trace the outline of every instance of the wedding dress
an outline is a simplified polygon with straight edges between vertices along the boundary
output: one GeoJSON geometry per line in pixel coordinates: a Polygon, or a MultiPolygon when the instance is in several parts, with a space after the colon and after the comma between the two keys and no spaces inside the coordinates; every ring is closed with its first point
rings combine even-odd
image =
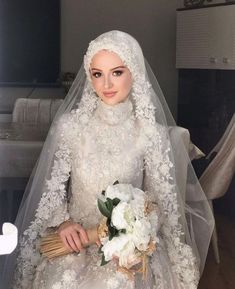
{"type": "Polygon", "coordinates": [[[33,172],[24,196],[16,221],[20,237],[20,246],[14,254],[6,258],[0,284],[6,289],[12,288],[17,289],[116,289],[196,289],[199,281],[199,274],[203,269],[214,223],[213,215],[188,158],[183,142],[170,140],[168,131],[170,126],[175,125],[157,81],[144,58],[141,48],[136,40],[128,34],[120,31],[111,31],[101,35],[91,42],[84,58],[84,65],[79,72],[66,98],[60,107],[52,125],[36,168],[33,172]],[[79,254],[72,254],[49,261],[40,255],[38,246],[42,236],[46,235],[51,227],[55,227],[70,218],[82,224],[86,228],[93,227],[100,221],[100,214],[97,208],[97,199],[101,192],[118,180],[121,183],[130,183],[134,186],[146,190],[149,196],[158,205],[160,223],[158,227],[159,242],[156,250],[148,262],[147,279],[143,282],[141,274],[136,274],[134,280],[129,279],[124,273],[117,272],[114,260],[104,266],[100,266],[101,259],[96,246],[92,246],[79,254]],[[99,100],[91,84],[89,69],[92,57],[103,48],[116,53],[130,71],[133,81],[132,88],[127,100],[114,106],[109,106],[99,100]],[[175,172],[176,165],[182,161],[172,148],[177,145],[182,147],[181,154],[188,160],[187,176],[175,172]],[[180,188],[185,188],[185,192],[181,192],[180,188]]]}
{"type": "MultiPolygon", "coordinates": [[[[101,218],[97,205],[97,199],[105,188],[117,180],[121,183],[131,183],[134,187],[149,189],[148,179],[144,184],[143,174],[144,164],[146,157],[147,147],[151,145],[146,137],[144,129],[136,120],[134,116],[131,102],[128,100],[112,107],[99,100],[97,109],[93,117],[85,128],[77,142],[76,114],[66,122],[63,122],[63,137],[66,141],[65,145],[70,153],[66,158],[62,174],[66,174],[66,169],[71,168],[71,188],[72,192],[68,210],[70,216],[73,220],[82,224],[86,228],[93,227],[101,218]]],[[[149,273],[147,284],[130,280],[122,273],[118,273],[114,261],[102,267],[100,266],[101,258],[96,245],[81,254],[73,254],[50,261],[44,259],[37,269],[33,289],[61,289],[65,288],[78,289],[106,289],[127,288],[183,289],[172,270],[168,254],[162,238],[161,244],[152,258],[149,265],[149,273]]],[[[55,226],[61,223],[61,212],[67,212],[67,203],[64,203],[48,225],[55,226]]],[[[53,173],[60,177],[61,167],[58,172],[56,166],[53,173]]],[[[151,197],[151,190],[149,190],[150,197],[155,198],[154,193],[151,197]]],[[[141,275],[135,278],[141,279],[141,275]]]]}

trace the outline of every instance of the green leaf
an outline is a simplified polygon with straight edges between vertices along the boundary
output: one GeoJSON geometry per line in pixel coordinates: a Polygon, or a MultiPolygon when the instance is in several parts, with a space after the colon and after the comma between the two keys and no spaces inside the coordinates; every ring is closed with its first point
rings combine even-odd
{"type": "Polygon", "coordinates": [[[101,245],[98,250],[98,254],[103,254],[102,247],[104,246],[101,245]]]}
{"type": "Polygon", "coordinates": [[[107,261],[106,262],[105,257],[103,253],[101,261],[101,266],[103,266],[109,263],[109,261],[107,261]]]}
{"type": "Polygon", "coordinates": [[[113,206],[117,206],[119,204],[120,200],[119,198],[115,198],[112,200],[113,206]]]}
{"type": "Polygon", "coordinates": [[[109,241],[111,241],[112,240],[114,236],[110,235],[109,237],[109,241]]]}
{"type": "Polygon", "coordinates": [[[111,218],[107,218],[106,223],[107,226],[109,227],[111,223],[111,218]]]}
{"type": "Polygon", "coordinates": [[[103,215],[108,218],[112,215],[111,214],[106,205],[102,200],[98,199],[98,207],[102,215],[103,215]]]}
{"type": "Polygon", "coordinates": [[[106,205],[109,211],[110,211],[110,216],[112,214],[113,206],[113,201],[109,198],[107,198],[106,205]]]}
{"type": "Polygon", "coordinates": [[[115,185],[119,184],[119,181],[117,180],[112,184],[115,185]]]}
{"type": "Polygon", "coordinates": [[[113,237],[118,236],[118,232],[119,232],[115,227],[111,226],[108,227],[109,233],[109,240],[112,240],[113,237]]]}

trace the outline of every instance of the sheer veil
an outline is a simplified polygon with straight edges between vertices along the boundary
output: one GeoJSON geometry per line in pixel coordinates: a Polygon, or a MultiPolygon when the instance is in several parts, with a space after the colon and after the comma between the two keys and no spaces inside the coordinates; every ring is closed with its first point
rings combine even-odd
{"type": "MultiPolygon", "coordinates": [[[[66,118],[75,118],[80,131],[86,125],[95,110],[97,103],[97,97],[91,85],[89,77],[89,65],[94,54],[103,49],[117,53],[131,72],[134,81],[130,97],[134,106],[136,118],[143,122],[156,127],[156,123],[164,128],[167,138],[171,140],[169,155],[172,163],[181,162],[173,151],[175,146],[181,146],[188,161],[186,179],[178,173],[177,179],[173,170],[172,177],[180,214],[172,223],[169,217],[165,232],[176,224],[178,237],[180,237],[181,243],[190,245],[197,265],[203,271],[208,248],[214,224],[213,215],[190,162],[186,148],[181,140],[177,143],[170,139],[168,132],[168,128],[176,125],[168,107],[157,80],[152,71],[150,66],[144,58],[142,51],[137,41],[126,33],[118,31],[111,31],[101,35],[90,44],[84,59],[84,64],[80,69],[73,84],[55,117],[50,129],[39,159],[32,173],[25,192],[15,224],[19,230],[20,241],[18,250],[9,256],[2,258],[2,269],[0,283],[2,289],[9,289],[14,274],[16,263],[21,267],[17,277],[21,279],[23,286],[17,289],[27,288],[33,277],[33,272],[39,261],[40,256],[37,250],[37,243],[40,236],[45,231],[48,222],[56,209],[67,196],[67,184],[69,175],[65,179],[62,186],[52,193],[57,194],[57,199],[48,190],[47,182],[51,177],[51,173],[55,160],[55,154],[58,149],[58,141],[61,136],[61,129],[66,118]],[[183,193],[180,188],[186,188],[183,193]]],[[[174,249],[178,246],[169,236],[169,248],[174,242],[174,249]]],[[[172,256],[172,260],[177,263],[178,257],[172,256]]],[[[167,142],[162,144],[168,149],[167,142]]],[[[165,211],[169,210],[165,206],[165,211]]],[[[64,215],[64,220],[68,217],[64,215]]]]}

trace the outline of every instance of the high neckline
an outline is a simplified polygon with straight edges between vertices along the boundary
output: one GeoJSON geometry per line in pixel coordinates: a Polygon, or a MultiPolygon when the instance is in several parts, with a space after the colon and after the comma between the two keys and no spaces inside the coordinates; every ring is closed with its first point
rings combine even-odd
{"type": "Polygon", "coordinates": [[[128,99],[123,102],[117,104],[113,106],[109,105],[105,103],[100,99],[99,99],[97,108],[96,113],[97,117],[102,121],[107,124],[112,125],[117,125],[122,123],[127,119],[129,118],[132,113],[133,109],[133,106],[130,100],[128,99]]]}

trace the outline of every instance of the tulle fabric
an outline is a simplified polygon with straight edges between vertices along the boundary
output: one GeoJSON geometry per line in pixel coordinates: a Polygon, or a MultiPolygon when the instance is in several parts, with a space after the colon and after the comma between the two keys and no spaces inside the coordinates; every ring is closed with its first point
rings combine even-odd
{"type": "MultiPolygon", "coordinates": [[[[134,81],[132,93],[132,99],[137,119],[151,123],[157,123],[164,127],[168,132],[168,128],[176,125],[167,105],[163,94],[150,66],[144,58],[141,49],[136,41],[129,35],[125,33],[117,31],[111,31],[100,36],[98,40],[93,41],[90,45],[84,61],[85,71],[83,65],[77,75],[75,80],[64,101],[57,113],[52,124],[39,159],[33,171],[26,189],[15,224],[18,228],[20,237],[26,231],[37,218],[37,209],[41,199],[46,190],[46,180],[50,179],[52,169],[57,149],[61,131],[60,126],[62,117],[75,109],[78,116],[78,121],[81,121],[81,130],[83,126],[82,118],[91,118],[97,104],[97,97],[90,83],[88,69],[89,58],[101,49],[106,49],[117,53],[131,71],[134,81]]],[[[178,207],[180,214],[179,222],[182,227],[182,232],[181,241],[191,246],[201,273],[204,267],[208,248],[214,224],[214,220],[213,215],[190,162],[187,151],[182,141],[175,143],[171,140],[171,161],[180,163],[182,161],[188,160],[187,169],[187,177],[183,176],[173,177],[176,188],[178,207]],[[178,159],[173,150],[174,146],[181,146],[185,156],[184,160],[178,159]],[[185,191],[180,190],[185,187],[185,191]]],[[[13,254],[7,256],[1,260],[2,265],[1,278],[0,282],[1,288],[8,289],[13,278],[17,257],[20,250],[16,250],[13,254]]],[[[27,237],[35,241],[40,234],[44,231],[47,225],[48,218],[40,219],[40,221],[34,230],[35,236],[27,237]]],[[[53,215],[53,208],[49,214],[53,215]]]]}

